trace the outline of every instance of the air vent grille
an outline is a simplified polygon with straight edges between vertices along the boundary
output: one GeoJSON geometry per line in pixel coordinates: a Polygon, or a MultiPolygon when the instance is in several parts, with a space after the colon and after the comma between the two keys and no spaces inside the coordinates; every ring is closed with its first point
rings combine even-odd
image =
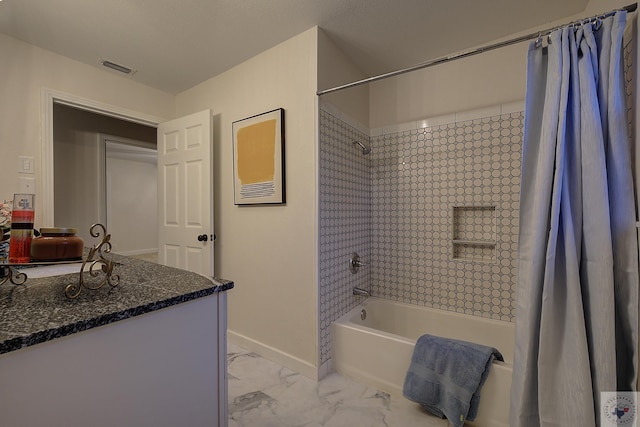
{"type": "Polygon", "coordinates": [[[131,68],[108,60],[102,59],[100,59],[99,63],[105,67],[109,68],[116,71],[129,75],[132,75],[137,71],[131,68]]]}

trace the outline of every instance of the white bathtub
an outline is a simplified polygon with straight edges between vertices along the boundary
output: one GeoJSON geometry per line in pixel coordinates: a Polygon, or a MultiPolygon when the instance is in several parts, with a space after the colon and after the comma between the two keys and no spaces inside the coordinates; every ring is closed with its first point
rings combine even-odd
{"type": "Polygon", "coordinates": [[[510,391],[514,345],[514,327],[512,323],[483,318],[376,298],[368,299],[332,324],[332,364],[337,372],[389,393],[393,396],[402,398],[402,387],[417,337],[428,334],[468,341],[495,347],[503,354],[505,362],[494,361],[489,375],[482,389],[479,409],[475,422],[468,424],[480,427],[508,427],[510,391]],[[363,308],[366,312],[366,319],[360,319],[363,308]]]}

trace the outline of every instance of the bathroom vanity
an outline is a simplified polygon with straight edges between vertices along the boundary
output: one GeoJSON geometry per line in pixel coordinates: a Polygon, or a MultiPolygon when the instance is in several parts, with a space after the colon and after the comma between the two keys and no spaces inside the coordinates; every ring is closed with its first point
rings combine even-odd
{"type": "Polygon", "coordinates": [[[113,274],[119,276],[119,286],[83,291],[76,299],[65,296],[65,288],[78,280],[78,273],[28,279],[23,285],[15,285],[8,282],[0,286],[0,421],[3,427],[29,426],[178,426],[227,426],[226,331],[226,291],[233,288],[233,282],[201,275],[140,260],[110,254],[115,266],[113,274]]]}

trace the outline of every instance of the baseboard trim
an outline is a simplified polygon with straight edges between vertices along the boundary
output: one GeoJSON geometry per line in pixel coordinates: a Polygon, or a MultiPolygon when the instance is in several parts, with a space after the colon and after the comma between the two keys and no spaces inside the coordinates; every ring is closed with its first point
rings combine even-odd
{"type": "Polygon", "coordinates": [[[227,330],[227,337],[230,342],[260,355],[266,358],[284,366],[298,373],[315,381],[319,380],[318,368],[305,361],[294,356],[290,355],[272,347],[242,335],[231,330],[227,330]]]}
{"type": "Polygon", "coordinates": [[[322,364],[318,370],[318,380],[320,380],[327,376],[329,374],[333,372],[334,372],[332,360],[333,359],[329,359],[329,360],[322,364]]]}

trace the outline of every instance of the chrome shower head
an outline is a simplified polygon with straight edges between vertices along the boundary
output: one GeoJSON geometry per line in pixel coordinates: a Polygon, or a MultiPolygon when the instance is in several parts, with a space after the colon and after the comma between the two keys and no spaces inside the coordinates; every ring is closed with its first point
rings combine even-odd
{"type": "Polygon", "coordinates": [[[365,155],[369,154],[371,150],[370,147],[367,146],[360,142],[356,140],[354,142],[353,140],[353,145],[358,145],[360,148],[361,146],[362,154],[365,155]]]}

